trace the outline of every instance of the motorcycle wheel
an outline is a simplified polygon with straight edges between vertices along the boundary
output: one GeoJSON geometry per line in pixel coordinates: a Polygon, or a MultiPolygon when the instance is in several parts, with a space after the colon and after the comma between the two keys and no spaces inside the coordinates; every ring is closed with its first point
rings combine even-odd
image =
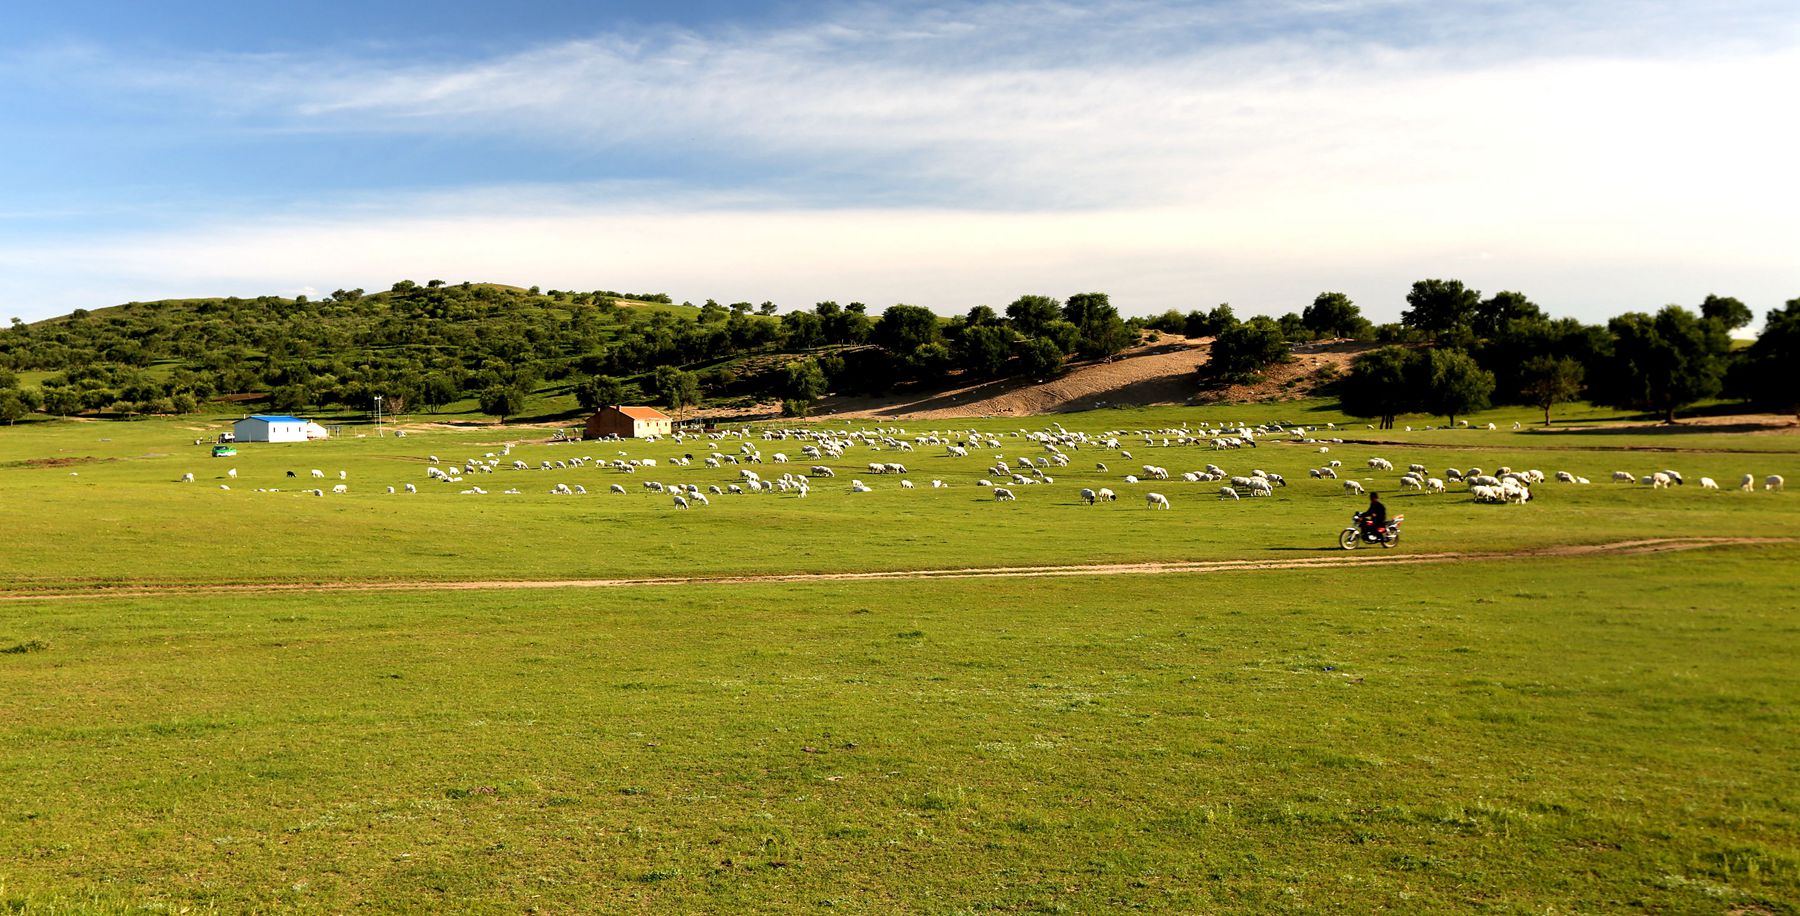
{"type": "Polygon", "coordinates": [[[1355,528],[1347,528],[1342,531],[1339,541],[1341,547],[1345,550],[1354,550],[1359,539],[1359,534],[1355,528]]]}
{"type": "Polygon", "coordinates": [[[1399,531],[1390,531],[1382,541],[1382,547],[1390,549],[1396,546],[1399,538],[1399,531]]]}

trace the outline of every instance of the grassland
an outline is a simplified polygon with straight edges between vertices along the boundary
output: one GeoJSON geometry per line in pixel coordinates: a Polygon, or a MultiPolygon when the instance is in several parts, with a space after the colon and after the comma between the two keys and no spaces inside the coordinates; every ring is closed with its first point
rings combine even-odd
{"type": "MultiPolygon", "coordinates": [[[[1,558],[0,745],[0,905],[19,911],[932,912],[1793,912],[1800,896],[1799,543],[1728,546],[1657,556],[1511,557],[1508,551],[1676,534],[1800,538],[1794,494],[1700,492],[1696,478],[1800,473],[1792,436],[1649,432],[1537,433],[1503,430],[1380,432],[1400,444],[1269,445],[1250,452],[1132,447],[1134,460],[1082,452],[1055,480],[1001,506],[972,484],[993,456],[851,451],[811,496],[716,496],[710,508],[680,513],[638,486],[643,479],[725,484],[733,469],[505,471],[477,479],[488,497],[424,481],[425,455],[458,460],[518,441],[511,458],[611,457],[620,445],[526,443],[520,431],[436,430],[290,446],[246,446],[236,459],[209,460],[186,423],[53,423],[0,433],[0,492],[16,545],[1,558]],[[1401,551],[1469,552],[1460,563],[1404,567],[1358,551],[1344,568],[1059,578],[727,583],[651,588],[439,591],[428,582],[1325,556],[1356,501],[1304,472],[1329,456],[1355,468],[1373,453],[1404,463],[1565,468],[1595,479],[1591,487],[1545,485],[1528,507],[1473,506],[1464,496],[1389,496],[1409,526],[1401,551]],[[1120,476],[1147,462],[1182,471],[1208,463],[1281,472],[1293,483],[1273,499],[1218,503],[1215,485],[1158,482],[1176,508],[1150,513],[1120,476]],[[396,593],[207,593],[208,583],[422,582],[396,593]],[[1690,484],[1666,492],[1604,482],[1614,467],[1642,472],[1677,467],[1690,484]],[[349,471],[348,496],[299,496],[311,467],[349,471]],[[857,472],[869,460],[905,461],[919,490],[857,472]],[[1120,504],[1080,507],[1077,487],[1117,488],[1120,504]],[[169,586],[168,594],[107,597],[105,585],[169,586]],[[588,497],[550,497],[553,482],[584,483],[588,497]],[[877,492],[846,492],[858,474],[877,492]]],[[[1072,429],[1140,428],[1211,418],[1274,419],[1237,409],[1116,411],[1057,418],[1072,429]]],[[[635,457],[701,451],[692,443],[624,444],[635,457]]],[[[1290,420],[1334,419],[1320,405],[1282,406],[1290,420]]],[[[1039,424],[974,421],[998,432],[1039,424]]]]}

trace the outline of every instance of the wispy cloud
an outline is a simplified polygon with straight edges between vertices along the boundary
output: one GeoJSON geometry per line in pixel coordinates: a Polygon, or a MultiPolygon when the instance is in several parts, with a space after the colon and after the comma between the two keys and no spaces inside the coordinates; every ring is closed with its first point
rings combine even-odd
{"type": "Polygon", "coordinates": [[[1687,3],[1424,3],[1408,1],[1113,3],[1002,2],[931,8],[895,3],[854,7],[800,27],[596,35],[474,60],[211,55],[146,63],[66,51],[73,72],[116,105],[162,106],[220,133],[343,136],[356,144],[508,138],[517,144],[492,181],[358,206],[352,194],[286,206],[273,223],[229,213],[226,226],[10,247],[14,264],[53,265],[176,291],[265,280],[285,288],[423,273],[515,279],[574,287],[643,286],[702,296],[905,299],[952,307],[1040,288],[1111,288],[1141,310],[1232,299],[1286,310],[1327,285],[1392,299],[1409,278],[1459,270],[1489,286],[1517,286],[1586,316],[1719,287],[1753,300],[1800,293],[1800,233],[1788,217],[1800,204],[1789,163],[1797,132],[1783,112],[1800,75],[1800,38],[1782,3],[1736,2],[1695,14],[1687,3]],[[620,156],[667,161],[652,184],[608,184],[620,156]],[[539,178],[533,155],[585,164],[585,181],[539,178]]]}

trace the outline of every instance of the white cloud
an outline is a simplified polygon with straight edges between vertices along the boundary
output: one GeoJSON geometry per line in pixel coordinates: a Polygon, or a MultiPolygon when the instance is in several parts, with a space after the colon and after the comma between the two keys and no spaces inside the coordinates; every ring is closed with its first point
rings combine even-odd
{"type": "Polygon", "coordinates": [[[447,189],[428,198],[297,207],[275,222],[216,216],[226,227],[0,249],[15,268],[0,304],[38,288],[20,277],[107,279],[126,296],[380,284],[401,276],[500,279],[554,286],[664,289],[691,297],[915,301],[951,309],[1033,290],[1106,289],[1139,311],[1234,300],[1250,308],[1295,309],[1320,288],[1346,288],[1389,316],[1410,279],[1452,274],[1484,288],[1522,288],[1555,309],[1589,318],[1720,290],[1764,309],[1800,292],[1800,186],[1788,163],[1800,132],[1785,112],[1800,69],[1794,26],[1768,27],[1770,4],[1740,4],[1698,19],[1674,3],[1521,5],[1502,10],[1396,2],[1183,4],[996,4],[929,13],[866,6],[824,23],[773,31],[595,36],[471,63],[399,64],[343,58],[212,58],[92,76],[178,101],[245,130],[528,137],[547,151],[652,156],[666,148],[705,164],[675,168],[653,196],[582,184],[447,189]]]}

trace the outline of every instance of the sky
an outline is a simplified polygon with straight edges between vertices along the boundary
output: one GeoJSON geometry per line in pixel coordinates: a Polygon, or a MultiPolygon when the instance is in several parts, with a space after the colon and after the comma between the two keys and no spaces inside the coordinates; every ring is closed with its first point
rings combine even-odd
{"type": "Polygon", "coordinates": [[[1521,290],[1552,313],[1589,320],[1731,294],[1760,314],[1800,295],[1800,129],[1791,98],[1800,81],[1800,13],[1791,0],[1680,2],[1337,0],[671,3],[313,0],[307,3],[75,1],[9,5],[0,28],[0,317],[40,318],[137,299],[384,289],[396,280],[468,280],[809,306],[819,300],[922,304],[948,314],[1033,293],[1107,292],[1126,315],[1232,304],[1239,314],[1296,312],[1324,290],[1347,292],[1376,321],[1396,319],[1413,280],[1447,276],[1484,291],[1521,290]]]}

